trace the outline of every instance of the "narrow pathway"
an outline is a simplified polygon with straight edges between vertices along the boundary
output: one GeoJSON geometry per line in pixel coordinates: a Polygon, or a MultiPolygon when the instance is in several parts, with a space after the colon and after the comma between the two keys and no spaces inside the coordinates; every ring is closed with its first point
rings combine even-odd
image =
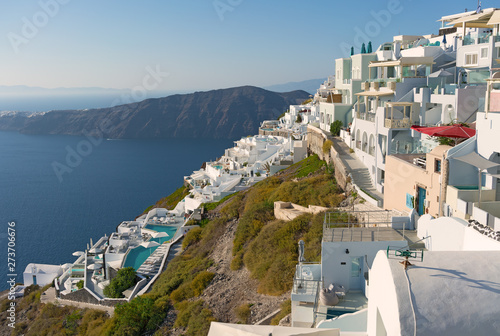
{"type": "Polygon", "coordinates": [[[180,239],[180,240],[173,244],[170,248],[165,265],[165,269],[170,261],[177,256],[182,252],[182,243],[183,239],[180,239]]]}
{"type": "Polygon", "coordinates": [[[346,167],[349,173],[351,174],[353,182],[359,187],[366,191],[373,196],[378,200],[383,200],[384,197],[383,194],[376,190],[372,182],[368,168],[364,164],[354,153],[350,153],[350,149],[347,144],[338,138],[332,137],[328,132],[324,132],[333,143],[335,151],[337,151],[342,162],[346,167]]]}

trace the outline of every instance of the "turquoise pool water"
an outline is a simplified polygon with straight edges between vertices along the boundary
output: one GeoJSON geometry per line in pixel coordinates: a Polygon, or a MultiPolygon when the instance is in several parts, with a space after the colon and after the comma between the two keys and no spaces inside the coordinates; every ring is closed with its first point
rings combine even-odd
{"type": "Polygon", "coordinates": [[[478,186],[453,186],[457,189],[462,190],[478,190],[478,186]]]}
{"type": "Polygon", "coordinates": [[[145,229],[147,229],[159,232],[164,232],[168,234],[168,237],[164,237],[153,239],[151,239],[160,243],[160,244],[173,238],[178,227],[149,224],[145,226],[145,229]]]}
{"type": "Polygon", "coordinates": [[[133,267],[136,271],[150,255],[151,253],[155,251],[158,246],[150,248],[145,248],[141,246],[138,246],[130,251],[127,256],[123,267],[133,267]]]}
{"type": "Polygon", "coordinates": [[[347,313],[351,313],[348,311],[335,309],[329,308],[327,310],[327,315],[326,319],[332,319],[332,318],[340,316],[347,313]]]}
{"type": "MultiPolygon", "coordinates": [[[[150,248],[146,248],[139,246],[130,251],[127,256],[123,267],[132,267],[137,270],[151,254],[156,250],[158,246],[150,248]]],[[[166,241],[170,240],[175,234],[177,227],[167,226],[148,224],[144,228],[160,232],[166,232],[169,236],[158,238],[154,238],[150,240],[155,241],[161,244],[166,241]]]]}

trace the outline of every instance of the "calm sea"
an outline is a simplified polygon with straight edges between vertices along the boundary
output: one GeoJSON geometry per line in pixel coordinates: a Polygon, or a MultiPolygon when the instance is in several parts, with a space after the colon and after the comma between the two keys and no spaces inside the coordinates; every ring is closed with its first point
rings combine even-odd
{"type": "Polygon", "coordinates": [[[84,250],[91,237],[94,241],[105,234],[110,234],[121,221],[134,219],[146,208],[182,185],[184,176],[199,168],[204,161],[212,160],[224,154],[224,149],[233,145],[231,140],[220,140],[171,139],[163,140],[104,140],[98,145],[91,144],[82,137],[51,135],[36,136],[0,131],[0,252],[2,268],[0,290],[7,289],[7,230],[9,221],[16,221],[16,267],[17,279],[22,282],[22,273],[28,263],[60,264],[74,261],[73,251],[84,250]],[[60,177],[54,172],[54,164],[58,167],[60,177]],[[78,154],[68,155],[72,151],[78,154]]]}

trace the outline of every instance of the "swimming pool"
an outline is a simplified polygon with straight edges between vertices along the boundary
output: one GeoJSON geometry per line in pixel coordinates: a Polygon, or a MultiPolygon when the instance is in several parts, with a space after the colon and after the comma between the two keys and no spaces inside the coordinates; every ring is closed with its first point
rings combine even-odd
{"type": "Polygon", "coordinates": [[[348,313],[353,313],[349,311],[335,309],[331,308],[328,308],[327,310],[327,314],[326,319],[331,319],[342,315],[348,313]]]}
{"type": "Polygon", "coordinates": [[[130,251],[127,255],[125,262],[123,266],[124,267],[132,267],[136,270],[143,264],[150,255],[150,254],[156,250],[158,246],[150,248],[145,248],[141,246],[138,246],[130,251]]]}
{"type": "MultiPolygon", "coordinates": [[[[139,246],[130,251],[127,255],[124,263],[122,267],[133,267],[136,271],[146,260],[158,247],[146,248],[139,246]]],[[[151,241],[155,241],[161,244],[173,238],[178,227],[149,224],[145,226],[146,229],[153,230],[159,232],[165,232],[169,235],[165,237],[156,238],[152,238],[151,241]]]]}
{"type": "Polygon", "coordinates": [[[172,226],[156,225],[152,224],[148,224],[143,228],[159,232],[164,232],[168,234],[168,236],[154,239],[151,239],[160,243],[160,244],[173,238],[177,230],[177,227],[172,226]]]}
{"type": "Polygon", "coordinates": [[[452,186],[455,188],[459,190],[478,190],[478,186],[452,186]]]}

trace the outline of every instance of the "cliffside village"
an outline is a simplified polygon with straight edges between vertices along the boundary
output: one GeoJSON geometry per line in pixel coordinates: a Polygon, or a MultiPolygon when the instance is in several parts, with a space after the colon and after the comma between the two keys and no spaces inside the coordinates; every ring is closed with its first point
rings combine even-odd
{"type": "MultiPolygon", "coordinates": [[[[200,206],[245,189],[314,153],[334,167],[336,180],[344,189],[348,186],[366,201],[346,212],[348,221],[339,221],[338,211],[327,210],[324,221],[321,263],[311,263],[303,259],[303,243],[298,243],[299,257],[293,282],[290,327],[212,323],[209,335],[374,335],[500,335],[500,143],[497,139],[500,128],[500,9],[479,10],[440,17],[441,28],[436,32],[416,36],[398,35],[374,49],[368,40],[357,53],[352,49],[350,57],[335,59],[335,73],[323,83],[309,101],[293,106],[278,120],[264,120],[257,135],[240,139],[217,160],[183,178],[190,193],[172,210],[156,208],[134,220],[122,222],[114,233],[89,244],[84,250],[75,252],[76,262],[63,265],[28,264],[24,273],[24,285],[54,283],[57,298],[62,302],[71,301],[111,306],[147,292],[168,262],[169,254],[176,253],[179,242],[192,227],[189,220],[201,218],[200,206]],[[106,298],[104,290],[119,269],[133,266],[141,280],[120,299],[106,298]]],[[[303,207],[285,202],[275,202],[276,218],[290,220],[305,212],[325,211],[313,204],[303,207]]]]}

